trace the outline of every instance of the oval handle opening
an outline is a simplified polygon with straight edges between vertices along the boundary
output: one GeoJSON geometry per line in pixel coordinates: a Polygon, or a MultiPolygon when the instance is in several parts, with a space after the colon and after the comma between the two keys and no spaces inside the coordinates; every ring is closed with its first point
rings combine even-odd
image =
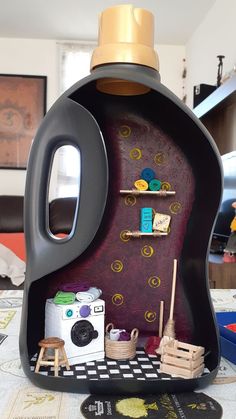
{"type": "Polygon", "coordinates": [[[49,182],[48,195],[47,199],[48,205],[48,212],[47,229],[52,237],[55,239],[60,240],[67,238],[72,234],[76,216],[76,210],[78,206],[80,197],[81,163],[81,153],[77,147],[70,145],[64,145],[56,149],[53,158],[49,182]]]}

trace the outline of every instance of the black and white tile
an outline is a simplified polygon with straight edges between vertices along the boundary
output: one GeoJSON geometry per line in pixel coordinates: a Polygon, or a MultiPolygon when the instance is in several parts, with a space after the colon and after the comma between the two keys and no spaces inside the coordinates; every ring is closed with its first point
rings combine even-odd
{"type": "MultiPolygon", "coordinates": [[[[134,379],[138,380],[161,379],[172,379],[169,375],[161,373],[159,369],[160,365],[159,356],[146,354],[143,348],[138,348],[134,359],[125,361],[123,360],[118,361],[106,358],[103,360],[99,360],[71,366],[69,372],[63,366],[59,370],[59,376],[64,377],[73,377],[79,379],[101,380],[104,379],[134,379]]],[[[41,367],[39,372],[44,375],[50,376],[54,375],[53,367],[41,367]]],[[[34,371],[37,359],[37,355],[31,359],[31,370],[34,371]]]]}

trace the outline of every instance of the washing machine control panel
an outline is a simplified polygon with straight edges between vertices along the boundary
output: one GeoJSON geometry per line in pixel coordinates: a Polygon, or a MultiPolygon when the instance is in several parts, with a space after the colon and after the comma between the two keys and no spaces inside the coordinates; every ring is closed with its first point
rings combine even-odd
{"type": "Polygon", "coordinates": [[[63,313],[62,315],[63,319],[67,320],[79,318],[86,318],[93,315],[99,315],[104,314],[105,310],[105,304],[103,300],[99,299],[95,301],[90,303],[80,303],[80,302],[69,305],[63,307],[63,313]]]}

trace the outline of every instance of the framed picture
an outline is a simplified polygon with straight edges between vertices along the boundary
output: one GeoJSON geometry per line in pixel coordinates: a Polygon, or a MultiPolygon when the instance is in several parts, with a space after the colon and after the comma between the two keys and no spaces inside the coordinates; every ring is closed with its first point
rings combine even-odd
{"type": "Polygon", "coordinates": [[[46,76],[10,75],[0,74],[0,169],[26,169],[29,152],[32,141],[40,124],[46,112],[46,76]]]}

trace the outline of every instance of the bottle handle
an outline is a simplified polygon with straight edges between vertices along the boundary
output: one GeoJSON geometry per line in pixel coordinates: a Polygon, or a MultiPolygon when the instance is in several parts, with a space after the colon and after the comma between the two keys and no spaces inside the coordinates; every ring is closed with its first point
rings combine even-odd
{"type": "Polygon", "coordinates": [[[24,211],[24,228],[26,241],[27,259],[27,269],[26,274],[31,282],[64,266],[76,258],[89,246],[97,231],[101,222],[106,202],[108,186],[108,165],[105,144],[97,122],[91,114],[84,107],[70,99],[62,97],[52,108],[45,117],[32,144],[27,171],[24,211]],[[54,155],[57,149],[65,145],[72,145],[80,151],[81,161],[81,179],[80,188],[72,231],[66,238],[59,240],[53,236],[48,227],[49,223],[48,216],[49,209],[48,198],[49,182],[54,155]]]}

